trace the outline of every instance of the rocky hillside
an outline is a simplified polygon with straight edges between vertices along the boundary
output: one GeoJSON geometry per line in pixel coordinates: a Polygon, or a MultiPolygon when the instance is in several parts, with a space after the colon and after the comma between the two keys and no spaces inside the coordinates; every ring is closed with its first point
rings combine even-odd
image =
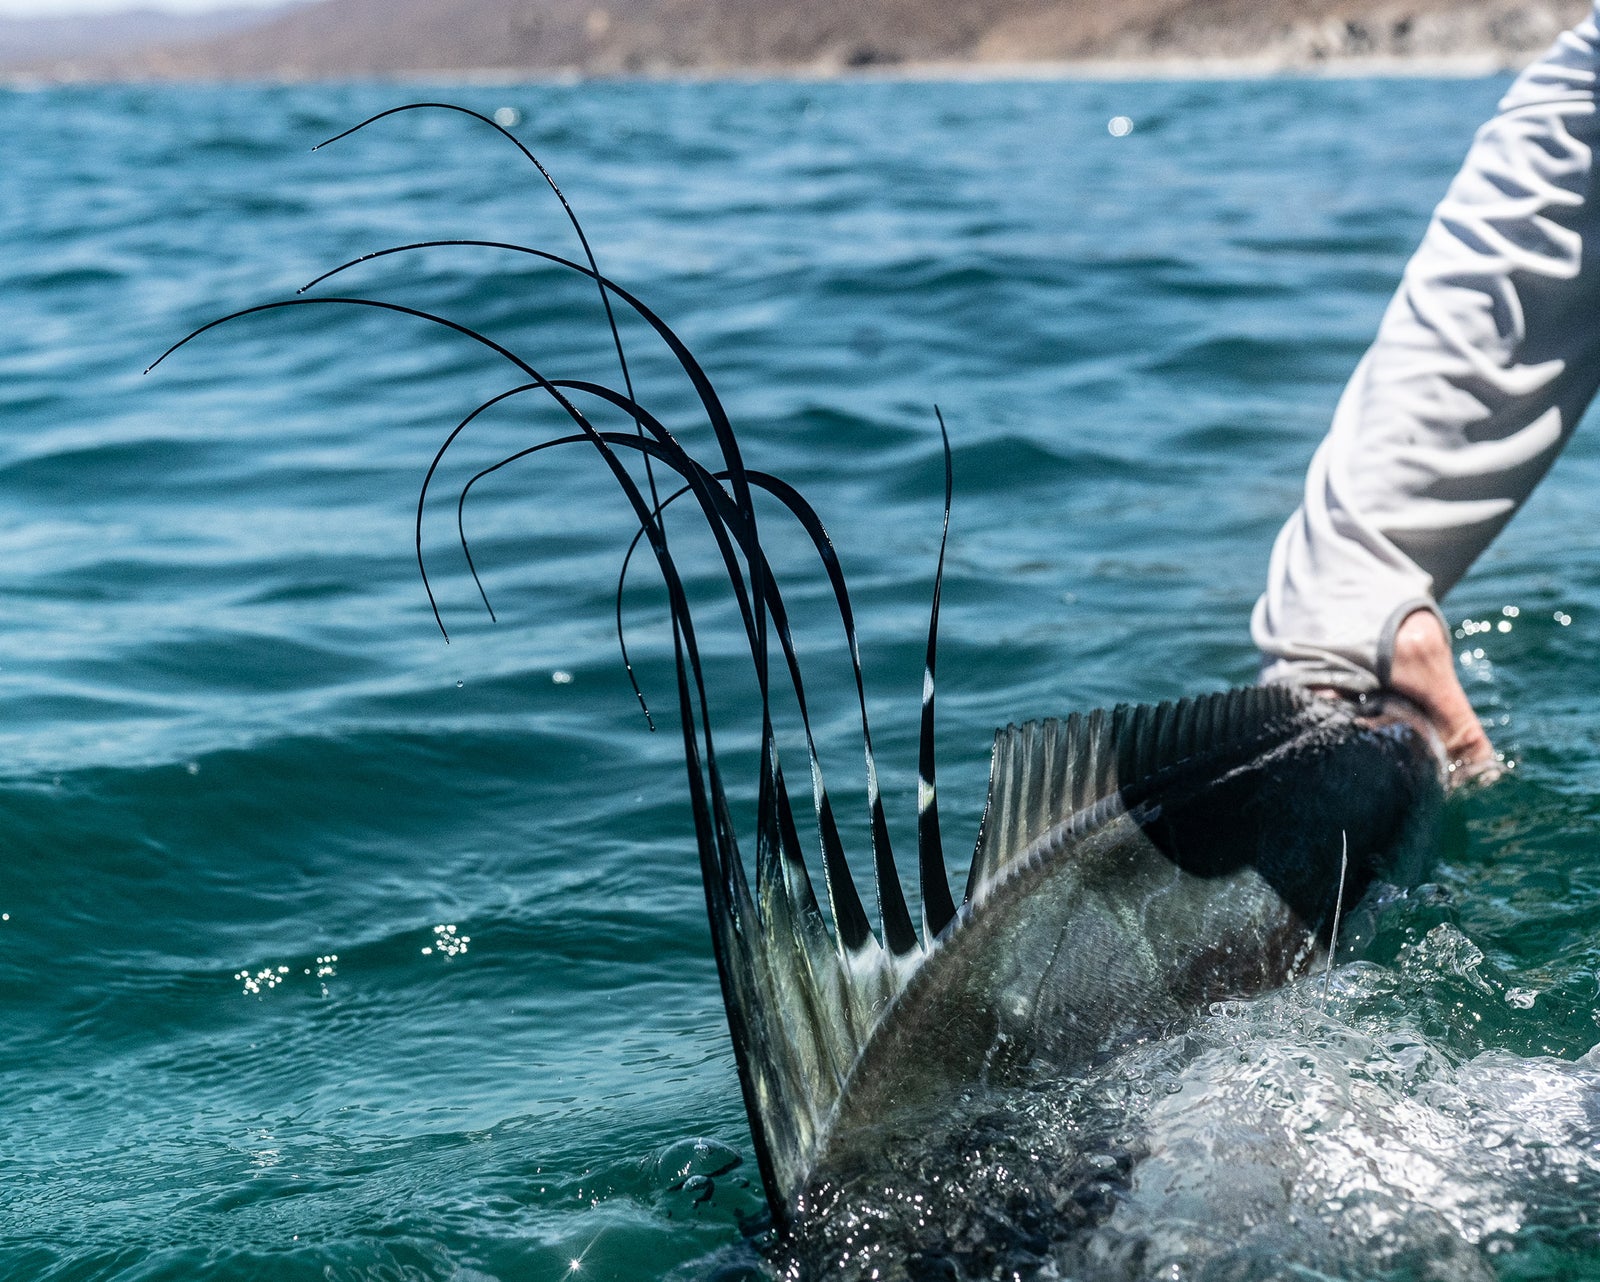
{"type": "Polygon", "coordinates": [[[1345,60],[1480,57],[1513,66],[1525,61],[1589,9],[1585,0],[736,0],[317,0],[250,28],[199,40],[72,59],[37,59],[33,69],[47,75],[108,77],[303,78],[399,75],[422,72],[515,72],[566,69],[598,74],[775,69],[818,71],[924,63],[997,64],[1091,60],[1241,60],[1265,67],[1303,67],[1345,60]]]}

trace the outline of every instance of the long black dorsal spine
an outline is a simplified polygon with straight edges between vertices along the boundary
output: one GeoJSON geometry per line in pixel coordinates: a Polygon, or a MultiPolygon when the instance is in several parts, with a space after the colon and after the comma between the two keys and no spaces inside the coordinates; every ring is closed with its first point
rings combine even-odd
{"type": "MultiPolygon", "coordinates": [[[[419,567],[436,621],[445,630],[423,555],[422,528],[432,481],[446,453],[463,448],[473,425],[489,407],[532,399],[559,409],[569,429],[478,469],[456,498],[457,529],[471,575],[490,607],[466,535],[466,496],[475,485],[553,449],[577,445],[596,450],[630,506],[667,588],[675,683],[693,818],[717,963],[757,1157],[776,1225],[783,1228],[851,1069],[921,950],[896,867],[872,743],[854,614],[837,556],[816,511],[785,482],[746,467],[733,427],[709,377],[678,335],[639,299],[602,274],[576,213],[543,166],[510,132],[478,113],[448,104],[417,103],[384,112],[355,127],[421,108],[460,112],[510,138],[558,197],[582,248],[582,261],[504,241],[438,240],[385,248],[334,268],[304,288],[378,258],[450,245],[474,245],[534,257],[594,282],[616,354],[622,386],[553,377],[494,337],[437,313],[361,296],[302,295],[248,307],[190,333],[157,361],[223,322],[298,306],[371,307],[445,328],[503,358],[513,375],[509,386],[463,416],[435,454],[418,494],[416,541],[419,567]],[[763,550],[753,498],[757,491],[770,495],[808,534],[827,575],[848,645],[860,705],[881,945],[853,880],[822,773],[784,598],[763,550]],[[712,731],[704,668],[689,601],[666,532],[665,509],[677,498],[690,499],[714,536],[745,632],[759,687],[761,725],[753,892],[748,882],[712,731]],[[636,396],[618,316],[643,326],[664,345],[693,389],[720,456],[713,465],[699,462],[636,396]],[[790,689],[799,708],[831,924],[813,888],[772,725],[773,678],[790,689]],[[595,407],[630,421],[632,433],[607,430],[590,419],[595,407]],[[682,486],[664,499],[655,485],[658,466],[682,486]],[[643,488],[629,469],[635,460],[644,466],[643,488]]],[[[946,467],[945,518],[930,618],[919,751],[918,860],[925,939],[935,938],[954,917],[939,830],[933,750],[933,687],[938,620],[952,488],[949,442],[940,416],[946,467]]]]}
{"type": "Polygon", "coordinates": [[[949,436],[940,410],[934,409],[940,431],[945,483],[943,520],[930,613],[921,704],[919,738],[917,827],[919,876],[926,942],[931,945],[954,918],[955,909],[945,866],[937,800],[935,726],[936,661],[939,614],[953,494],[953,468],[949,436]]]}

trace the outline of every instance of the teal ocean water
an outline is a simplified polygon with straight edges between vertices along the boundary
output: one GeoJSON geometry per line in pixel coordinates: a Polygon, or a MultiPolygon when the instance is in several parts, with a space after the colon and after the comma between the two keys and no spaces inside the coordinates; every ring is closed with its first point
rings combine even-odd
{"type": "MultiPolygon", "coordinates": [[[[56,89],[0,95],[0,1275],[20,1279],[634,1279],[706,1276],[761,1205],[706,929],[683,781],[662,592],[641,560],[624,599],[631,649],[661,730],[650,734],[617,658],[612,595],[633,519],[592,450],[552,450],[476,484],[463,521],[499,621],[488,620],[457,544],[455,493],[477,471],[564,426],[525,398],[483,415],[440,469],[422,544],[451,641],[434,626],[411,541],[419,484],[439,442],[472,407],[519,381],[504,361],[458,334],[395,314],[324,305],[249,317],[204,336],[143,377],[166,345],[224,311],[282,297],[346,258],[408,240],[471,236],[576,252],[558,204],[506,140],[458,115],[405,114],[313,154],[322,138],[412,97],[507,109],[581,214],[602,266],[675,326],[715,379],[752,463],[796,483],[827,521],[852,581],[891,824],[910,854],[922,637],[938,544],[943,474],[934,403],[950,422],[956,480],[940,666],[941,798],[953,865],[976,833],[992,729],[1010,720],[1218,689],[1253,678],[1246,617],[1311,453],[1433,206],[1504,81],[1281,81],[1243,83],[755,83],[56,89]]],[[[1128,1069],[1128,1105],[1193,1195],[1130,1196],[1110,1258],[1131,1277],[1289,1277],[1279,1225],[1330,1215],[1354,1246],[1315,1276],[1573,1278],[1600,1276],[1600,1074],[1580,1059],[1600,1040],[1600,681],[1600,436],[1586,427],[1528,508],[1448,603],[1471,693],[1515,770],[1450,811],[1434,884],[1381,906],[1367,957],[1338,967],[1325,1016],[1306,992],[1216,1009],[1179,1059],[1128,1069]],[[1246,1167],[1281,1200],[1219,1244],[1206,1210],[1246,1167]]],[[[508,253],[448,247],[366,263],[314,292],[356,292],[450,315],[566,378],[617,379],[597,299],[586,283],[508,253]]],[[[855,850],[865,835],[858,732],[839,625],[799,533],[767,523],[796,616],[831,782],[855,850]]],[[[670,527],[691,572],[726,767],[748,805],[758,724],[737,616],[687,512],[670,527]]],[[[625,330],[640,395],[698,451],[711,439],[672,360],[635,324],[625,330]]]]}

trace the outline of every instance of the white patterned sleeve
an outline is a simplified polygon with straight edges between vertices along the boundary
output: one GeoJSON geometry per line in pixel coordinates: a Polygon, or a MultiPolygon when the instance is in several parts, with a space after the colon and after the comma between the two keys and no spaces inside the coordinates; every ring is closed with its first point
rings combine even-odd
{"type": "Polygon", "coordinates": [[[1303,502],[1281,531],[1272,550],[1267,587],[1252,613],[1252,635],[1265,660],[1261,680],[1371,690],[1387,682],[1395,631],[1406,614],[1435,604],[1459,580],[1541,480],[1600,385],[1600,193],[1593,193],[1595,148],[1600,139],[1595,89],[1600,69],[1600,0],[1594,13],[1520,76],[1477,135],[1461,170],[1438,207],[1368,350],[1338,403],[1331,427],[1309,466],[1303,502]]]}

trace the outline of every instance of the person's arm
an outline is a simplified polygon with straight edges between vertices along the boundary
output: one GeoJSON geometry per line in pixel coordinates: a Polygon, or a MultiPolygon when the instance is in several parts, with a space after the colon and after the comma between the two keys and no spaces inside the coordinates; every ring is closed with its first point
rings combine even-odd
{"type": "Polygon", "coordinates": [[[1594,13],[1517,79],[1494,117],[1479,130],[1462,169],[1442,200],[1369,349],[1340,399],[1331,428],[1308,470],[1304,500],[1273,546],[1266,591],[1253,611],[1252,634],[1264,657],[1263,680],[1358,692],[1389,688],[1408,695],[1433,717],[1447,743],[1464,761],[1489,761],[1493,754],[1456,677],[1446,625],[1436,603],[1462,576],[1540,481],[1600,385],[1600,196],[1594,195],[1600,38],[1594,13]]]}

